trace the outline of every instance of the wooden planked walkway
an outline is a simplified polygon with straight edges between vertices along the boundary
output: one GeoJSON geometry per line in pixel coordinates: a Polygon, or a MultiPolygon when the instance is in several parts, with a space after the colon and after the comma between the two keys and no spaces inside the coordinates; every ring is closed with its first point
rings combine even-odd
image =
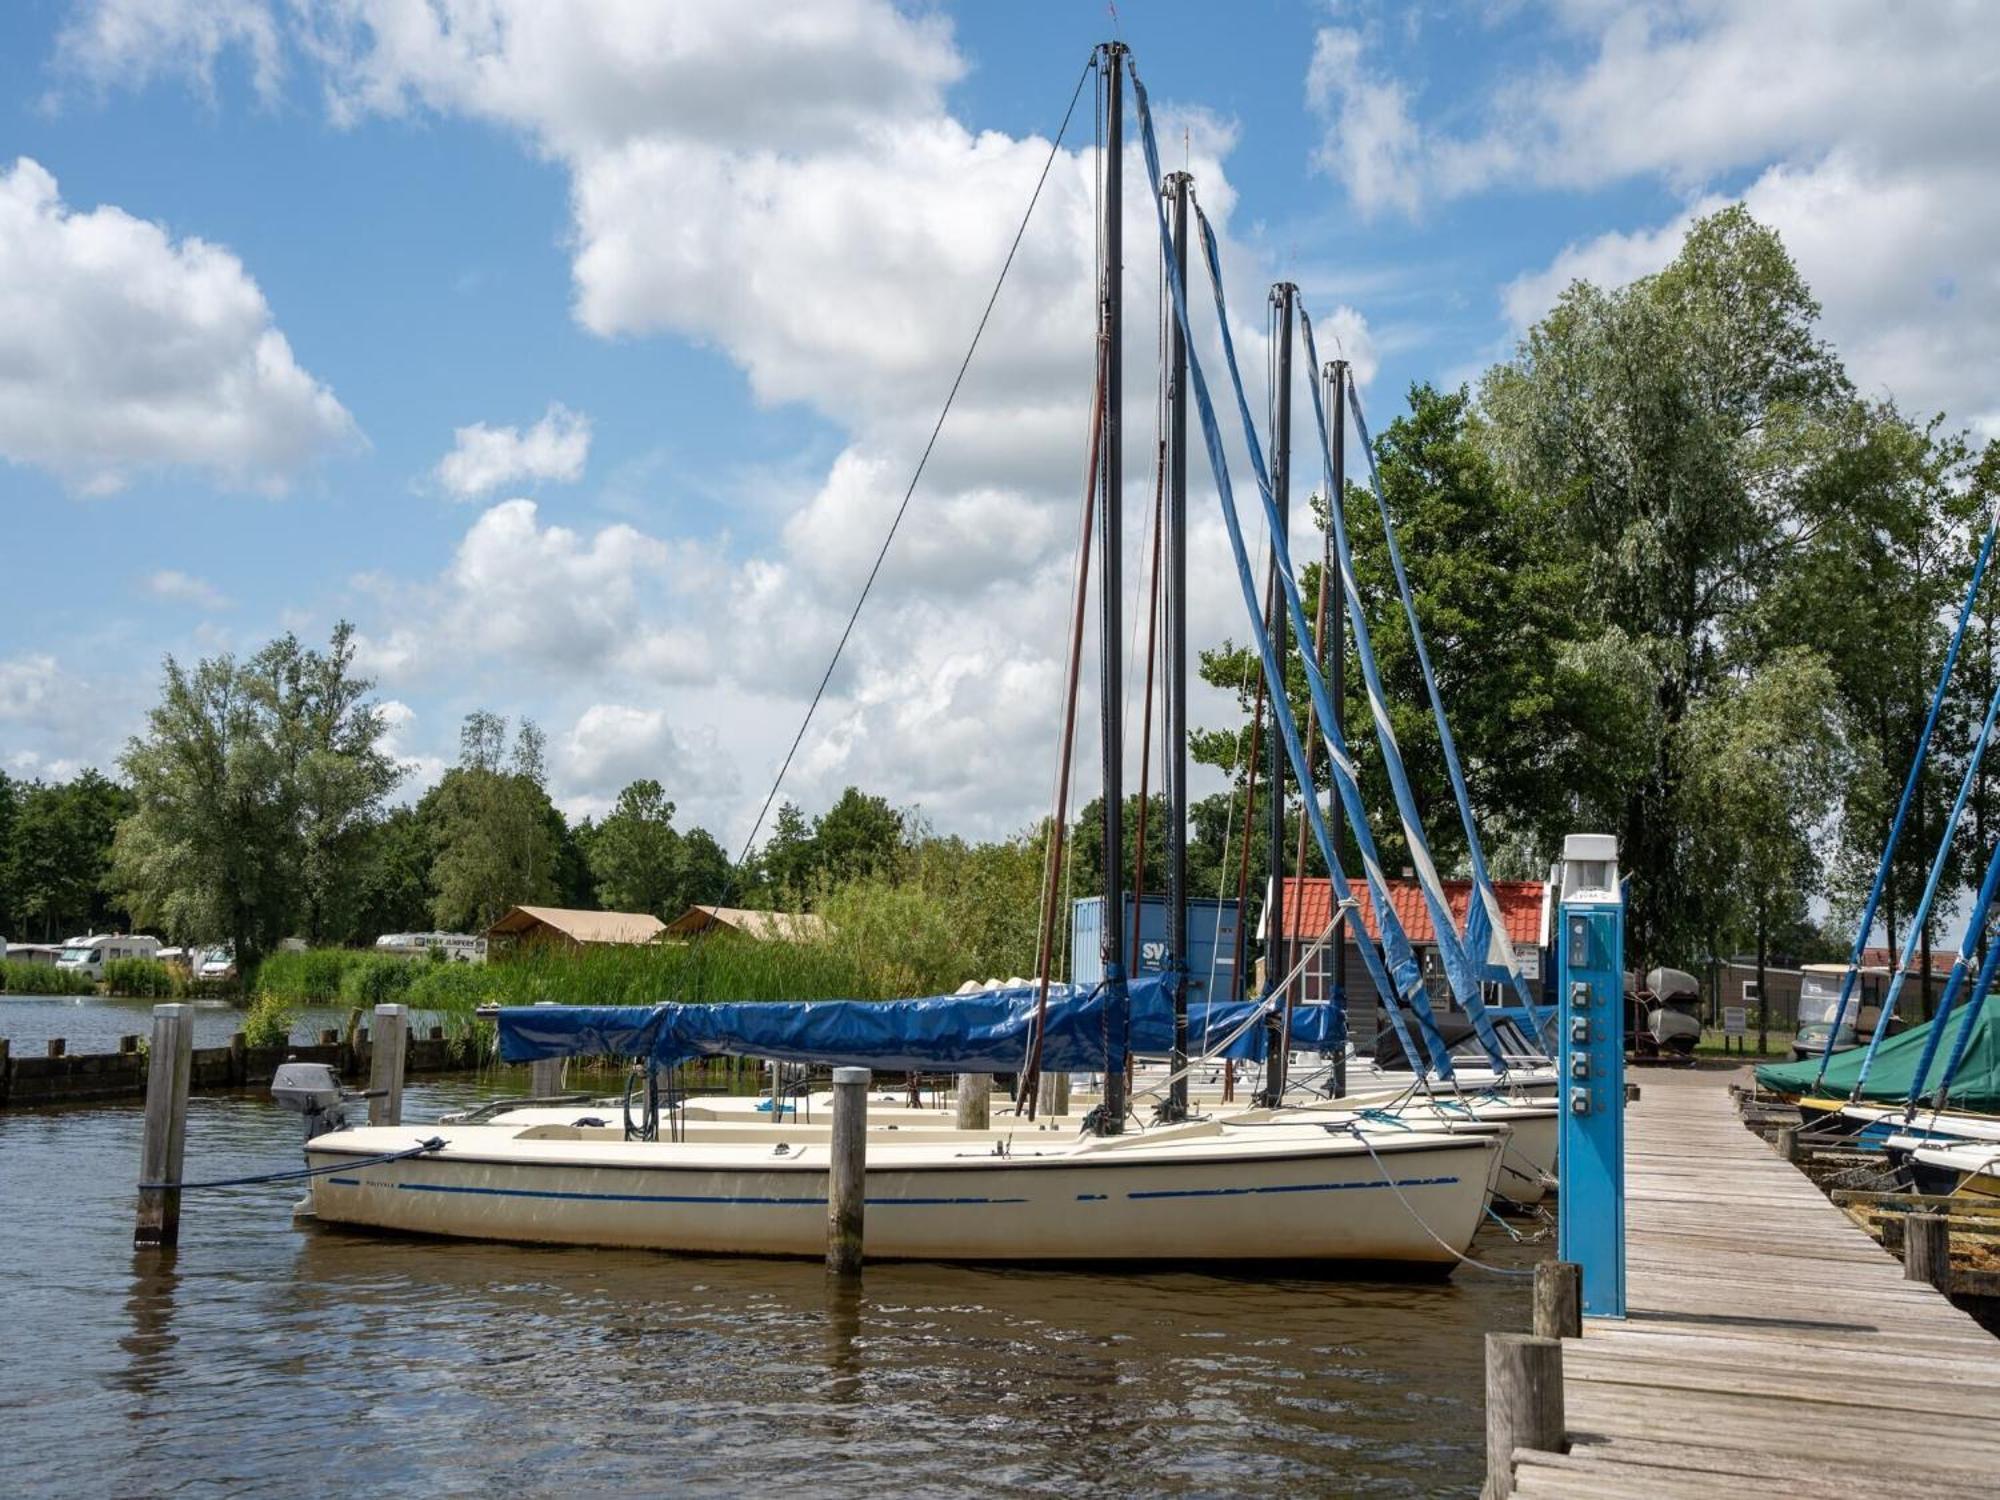
{"type": "Polygon", "coordinates": [[[1516,1453],[1515,1493],[1524,1497],[1703,1497],[1748,1483],[1796,1493],[1990,1497],[2000,1493],[2000,1342],[1929,1286],[1904,1281],[1902,1267],[1738,1120],[1723,1073],[1648,1074],[1628,1117],[1628,1320],[1586,1322],[1584,1337],[1563,1348],[1569,1454],[1516,1453]]]}

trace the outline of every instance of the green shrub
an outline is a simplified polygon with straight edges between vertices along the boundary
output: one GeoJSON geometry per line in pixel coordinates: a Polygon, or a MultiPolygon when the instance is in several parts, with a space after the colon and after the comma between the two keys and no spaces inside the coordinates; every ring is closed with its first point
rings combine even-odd
{"type": "Polygon", "coordinates": [[[417,965],[407,958],[386,954],[358,953],[347,965],[341,979],[340,1000],[347,1005],[369,1008],[377,1004],[403,1001],[418,971],[417,965]]]}
{"type": "Polygon", "coordinates": [[[156,959],[142,958],[117,958],[105,963],[105,985],[108,993],[119,996],[158,999],[176,998],[189,992],[189,978],[185,970],[156,959]]]}
{"type": "Polygon", "coordinates": [[[259,994],[247,1013],[242,1028],[247,1044],[253,1047],[283,1046],[290,1041],[292,1028],[298,1008],[283,997],[267,991],[259,994]]]}
{"type": "Polygon", "coordinates": [[[87,975],[50,964],[0,959],[0,991],[20,995],[87,995],[95,992],[95,984],[87,975]]]}

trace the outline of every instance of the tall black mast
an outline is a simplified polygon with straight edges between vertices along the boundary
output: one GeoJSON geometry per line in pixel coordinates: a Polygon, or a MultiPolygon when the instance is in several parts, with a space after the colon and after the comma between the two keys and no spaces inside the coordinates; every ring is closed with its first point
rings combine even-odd
{"type": "Polygon", "coordinates": [[[1129,1018],[1124,961],[1124,887],[1122,811],[1122,523],[1122,70],[1127,48],[1116,41],[1101,45],[1106,117],[1100,275],[1100,334],[1104,341],[1105,379],[1101,461],[1100,574],[1100,685],[1104,874],[1101,953],[1106,995],[1106,1070],[1098,1128],[1101,1134],[1121,1134],[1126,1113],[1125,1060],[1129,1018]]]}
{"type": "MultiPolygon", "coordinates": [[[[1278,530],[1272,539],[1270,562],[1270,617],[1267,623],[1274,654],[1282,672],[1288,661],[1287,615],[1279,575],[1279,556],[1289,522],[1289,495],[1292,397],[1291,378],[1295,286],[1288,282],[1273,286],[1271,296],[1279,323],[1275,377],[1271,472],[1278,530]]],[[[1287,760],[1283,737],[1275,732],[1270,738],[1268,829],[1270,892],[1265,915],[1266,997],[1282,986],[1289,962],[1284,930],[1283,882],[1286,862],[1286,817],[1285,780],[1287,760]]],[[[1269,1041],[1265,1100],[1272,1106],[1280,1104],[1285,1078],[1285,1017],[1274,1010],[1267,1022],[1269,1041]]],[[[1274,714],[1286,708],[1274,693],[1274,714]]]]}
{"type": "MultiPolygon", "coordinates": [[[[1325,370],[1333,409],[1331,437],[1331,492],[1328,497],[1328,535],[1333,535],[1335,515],[1344,515],[1345,384],[1348,377],[1348,362],[1338,359],[1328,362],[1325,370]]],[[[1330,639],[1322,644],[1322,664],[1329,677],[1331,703],[1338,740],[1345,744],[1345,587],[1339,590],[1329,619],[1330,639]]],[[[1346,913],[1336,913],[1330,958],[1331,986],[1327,999],[1345,1015],[1346,995],[1344,980],[1348,935],[1346,913]]],[[[1329,797],[1328,832],[1336,857],[1340,857],[1345,815],[1340,796],[1329,797]]],[[[1344,1051],[1339,1054],[1335,1072],[1336,1096],[1345,1094],[1346,1073],[1344,1051]]],[[[1368,941],[1365,932],[1356,941],[1368,941]]]]}
{"type": "MultiPolygon", "coordinates": [[[[1186,1119],[1188,1107],[1187,1063],[1188,1031],[1186,987],[1188,976],[1186,832],[1187,828],[1186,519],[1187,413],[1185,395],[1187,352],[1179,317],[1170,317],[1168,389],[1168,482],[1165,535],[1166,568],[1165,777],[1167,800],[1167,961],[1181,982],[1174,999],[1174,1027],[1168,1119],[1186,1119]]],[[[1171,174],[1164,185],[1172,198],[1173,253],[1181,285],[1186,285],[1188,204],[1191,179],[1185,172],[1171,174]]]]}

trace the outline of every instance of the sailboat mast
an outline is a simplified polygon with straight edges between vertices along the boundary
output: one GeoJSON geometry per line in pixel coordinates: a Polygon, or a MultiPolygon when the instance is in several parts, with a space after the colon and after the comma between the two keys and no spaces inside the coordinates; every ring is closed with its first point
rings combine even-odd
{"type": "MultiPolygon", "coordinates": [[[[1335,513],[1344,514],[1345,461],[1345,385],[1348,378],[1348,362],[1338,359],[1328,362],[1325,373],[1331,388],[1333,419],[1331,438],[1332,478],[1327,531],[1333,535],[1335,513]]],[[[1343,592],[1337,589],[1335,597],[1342,600],[1330,613],[1330,640],[1322,643],[1335,727],[1339,743],[1346,743],[1345,694],[1346,625],[1343,592]]],[[[1346,996],[1344,980],[1349,914],[1336,911],[1331,939],[1332,953],[1327,959],[1332,977],[1327,999],[1345,1018],[1346,996]]],[[[1340,796],[1329,797],[1328,833],[1338,857],[1344,831],[1344,810],[1340,796]]],[[[1344,1051],[1336,1064],[1336,1096],[1345,1094],[1346,1071],[1344,1051]]],[[[1355,939],[1361,943],[1369,940],[1364,932],[1355,939]]]]}
{"type": "Polygon", "coordinates": [[[1101,449],[1100,586],[1100,698],[1103,795],[1103,916],[1100,928],[1102,971],[1106,994],[1106,1060],[1099,1132],[1108,1135],[1122,1134],[1127,1105],[1125,1074],[1129,1012],[1124,961],[1124,886],[1122,802],[1122,414],[1122,70],[1127,48],[1115,40],[1102,46],[1106,117],[1100,276],[1100,326],[1105,372],[1105,400],[1101,449]]]}
{"type": "MultiPolygon", "coordinates": [[[[1285,940],[1283,886],[1286,863],[1286,749],[1277,735],[1271,737],[1269,768],[1268,849],[1270,884],[1265,919],[1266,997],[1282,985],[1288,965],[1288,946],[1285,940]]],[[[1289,497],[1292,393],[1291,387],[1295,286],[1287,281],[1271,288],[1278,326],[1273,411],[1271,475],[1278,527],[1289,526],[1289,497]]],[[[1265,1099],[1273,1108],[1280,1103],[1285,1084],[1285,1017],[1275,1012],[1266,1020],[1269,1039],[1265,1099]]],[[[1278,582],[1281,537],[1273,537],[1270,562],[1272,606],[1268,627],[1275,656],[1280,665],[1288,661],[1288,628],[1278,582]]]]}
{"type": "MultiPolygon", "coordinates": [[[[1179,318],[1170,318],[1168,456],[1168,485],[1165,528],[1166,580],[1165,758],[1167,865],[1167,959],[1180,981],[1173,1000],[1173,1044],[1168,1119],[1185,1120],[1188,1110],[1187,1056],[1188,1044],[1187,823],[1187,704],[1186,535],[1187,415],[1185,396],[1187,351],[1179,318]]],[[[1182,286],[1186,285],[1189,174],[1171,173],[1165,185],[1172,198],[1173,253],[1182,286]]]]}

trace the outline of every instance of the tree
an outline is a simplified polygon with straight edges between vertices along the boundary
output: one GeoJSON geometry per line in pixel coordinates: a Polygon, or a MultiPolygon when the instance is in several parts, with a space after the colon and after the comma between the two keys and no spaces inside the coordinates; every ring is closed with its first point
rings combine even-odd
{"type": "Polygon", "coordinates": [[[366,833],[357,861],[356,883],[348,909],[348,925],[341,939],[348,943],[367,943],[384,933],[422,931],[431,921],[428,879],[432,861],[431,833],[414,807],[396,806],[366,833]]]}
{"type": "Polygon", "coordinates": [[[815,822],[812,843],[814,867],[837,880],[881,872],[893,861],[904,837],[904,819],[882,797],[862,793],[857,787],[848,786],[833,806],[815,822]]]}
{"type": "Polygon", "coordinates": [[[161,703],[149,713],[147,733],[130,741],[122,761],[137,804],[117,830],[111,877],[137,917],[190,941],[226,932],[245,971],[303,919],[315,939],[345,927],[370,831],[401,772],[379,748],[384,722],[368,696],[373,684],[353,675],[352,627],[341,621],[326,652],[305,649],[288,633],[242,663],[228,655],[200,662],[191,674],[168,657],[161,703]]]}
{"type": "Polygon", "coordinates": [[[815,866],[812,830],[802,810],[787,798],[778,808],[772,832],[762,851],[761,862],[764,880],[779,892],[802,893],[810,882],[815,866]]]}
{"type": "Polygon", "coordinates": [[[480,931],[489,926],[513,904],[548,903],[554,896],[564,826],[543,785],[543,739],[531,720],[520,725],[511,755],[505,749],[506,719],[484,711],[469,714],[461,731],[461,760],[420,803],[419,813],[430,829],[435,853],[431,876],[433,918],[441,927],[480,931]]]}
{"type": "MultiPolygon", "coordinates": [[[[1680,726],[1693,859],[1704,872],[1703,909],[1711,934],[1711,953],[1748,938],[1755,941],[1759,996],[1768,996],[1766,968],[1773,931],[1803,919],[1806,898],[1822,889],[1822,864],[1816,847],[1839,812],[1842,786],[1853,774],[1854,760],[1835,677],[1825,662],[1806,650],[1778,651],[1752,675],[1729,677],[1701,700],[1680,726]]],[[[1760,1005],[1760,1055],[1769,1009],[1760,1005]]]]}
{"type": "Polygon", "coordinates": [[[305,651],[289,633],[257,655],[251,669],[268,678],[276,701],[276,722],[297,821],[303,935],[315,946],[351,924],[369,834],[381,817],[382,803],[404,773],[378,746],[386,726],[378,707],[367,698],[374,684],[353,674],[353,627],[344,620],[335,626],[328,652],[305,651]]]}
{"type": "Polygon", "coordinates": [[[296,905],[298,838],[275,701],[267,680],[227,655],[198,663],[191,673],[167,657],[161,702],[148,714],[147,731],[129,742],[121,761],[137,799],[137,808],[118,828],[113,857],[114,879],[136,917],[183,938],[227,933],[246,972],[284,935],[296,905]]]}
{"type": "Polygon", "coordinates": [[[642,779],[624,787],[611,814],[595,829],[588,853],[600,897],[611,909],[652,913],[668,920],[683,909],[684,859],[682,836],[671,826],[675,807],[656,780],[642,779]]]}
{"type": "Polygon", "coordinates": [[[1576,282],[1530,331],[1514,358],[1488,372],[1479,392],[1499,472],[1509,483],[1552,503],[1551,526],[1588,550],[1577,608],[1601,628],[1616,626],[1657,672],[1654,695],[1659,728],[1651,765],[1626,793],[1619,820],[1621,856],[1633,880],[1631,954],[1671,953],[1701,936],[1692,901],[1702,877],[1691,861],[1680,794],[1690,768],[1674,757],[1690,742],[1681,730],[1706,693],[1743,660],[1733,646],[1756,599],[1837,512],[1841,490],[1828,473],[1852,438],[1853,396],[1838,360],[1817,335],[1818,308],[1774,232],[1756,223],[1739,204],[1697,221],[1667,269],[1614,291],[1576,282]]]}
{"type": "Polygon", "coordinates": [[[66,783],[12,783],[5,789],[6,839],[0,850],[0,881],[7,889],[8,919],[17,937],[33,930],[47,941],[78,931],[130,926],[130,920],[107,891],[113,835],[120,819],[130,812],[133,800],[127,790],[90,768],[66,783]]]}

